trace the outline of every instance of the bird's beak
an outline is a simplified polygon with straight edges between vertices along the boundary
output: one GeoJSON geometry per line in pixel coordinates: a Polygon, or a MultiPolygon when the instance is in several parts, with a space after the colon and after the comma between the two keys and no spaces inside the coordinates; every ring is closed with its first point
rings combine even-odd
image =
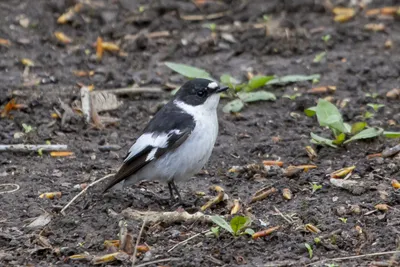
{"type": "Polygon", "coordinates": [[[216,91],[216,93],[220,93],[225,91],[229,89],[229,87],[227,86],[221,86],[223,87],[219,87],[216,91]]]}

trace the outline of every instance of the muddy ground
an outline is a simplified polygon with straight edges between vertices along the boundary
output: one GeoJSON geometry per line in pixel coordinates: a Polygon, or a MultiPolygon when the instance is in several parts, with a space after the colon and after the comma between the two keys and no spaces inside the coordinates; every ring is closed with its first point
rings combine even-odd
{"type": "MultiPolygon", "coordinates": [[[[377,153],[396,144],[399,140],[381,138],[351,143],[339,149],[313,146],[319,156],[311,162],[304,148],[310,144],[310,131],[327,136],[328,132],[319,127],[315,118],[305,117],[304,108],[314,105],[319,97],[333,96],[333,103],[347,98],[351,101],[341,111],[346,121],[353,123],[361,120],[368,103],[380,103],[386,105],[367,123],[395,131],[400,131],[400,101],[385,98],[388,91],[399,86],[400,68],[400,23],[392,18],[366,18],[362,11],[348,23],[336,23],[323,1],[213,1],[197,6],[191,1],[136,1],[120,0],[84,1],[84,9],[68,23],[59,25],[56,19],[76,2],[65,0],[9,1],[0,1],[0,38],[9,40],[11,45],[0,45],[0,107],[4,106],[12,97],[27,108],[10,112],[11,117],[0,119],[0,144],[43,144],[48,140],[53,144],[66,144],[75,156],[56,158],[46,153],[14,153],[4,152],[0,154],[0,183],[19,184],[20,190],[0,195],[0,266],[90,266],[88,261],[72,261],[68,256],[87,252],[91,255],[103,255],[108,253],[103,244],[105,240],[118,239],[120,212],[126,208],[157,211],[172,211],[171,206],[158,204],[149,191],[168,197],[166,186],[158,183],[144,183],[123,191],[113,191],[101,196],[102,184],[96,185],[69,207],[64,217],[58,213],[79,191],[73,186],[93,181],[116,171],[131,144],[160,105],[171,97],[169,92],[120,96],[123,106],[108,114],[120,119],[120,123],[99,130],[86,125],[82,119],[75,119],[61,126],[61,120],[50,117],[55,108],[61,110],[59,99],[70,105],[80,97],[77,83],[94,84],[96,90],[119,88],[134,85],[167,89],[166,84],[182,84],[186,79],[163,66],[164,61],[184,63],[206,69],[216,78],[225,73],[246,81],[246,72],[277,75],[300,74],[321,74],[319,83],[303,82],[266,88],[277,95],[277,101],[250,104],[239,114],[219,114],[220,132],[213,154],[203,173],[179,186],[185,199],[195,200],[195,192],[202,191],[214,195],[208,188],[213,185],[222,185],[229,197],[247,203],[256,191],[266,186],[275,186],[279,191],[266,199],[246,206],[253,217],[252,228],[257,231],[279,225],[281,229],[268,236],[255,240],[245,236],[235,238],[223,230],[219,238],[201,235],[168,252],[175,244],[210,228],[211,224],[199,223],[154,224],[145,226],[140,242],[151,246],[150,252],[139,254],[136,265],[158,259],[179,258],[150,266],[373,266],[373,260],[387,265],[399,259],[391,254],[334,261],[328,259],[396,250],[400,247],[400,196],[391,188],[390,179],[400,178],[400,157],[367,159],[367,155],[377,153]],[[231,167],[261,162],[267,160],[282,160],[285,165],[314,164],[319,167],[290,178],[285,177],[280,170],[225,175],[231,167]],[[364,184],[364,190],[351,192],[332,186],[326,174],[351,164],[356,166],[352,179],[364,184]],[[94,44],[99,35],[106,41],[119,42],[125,53],[119,55],[106,53],[100,63],[96,61],[94,44]],[[268,37],[264,29],[233,27],[234,22],[254,24],[263,22],[263,14],[270,17],[268,37]],[[33,219],[48,212],[53,217],[48,225],[32,229],[27,226],[33,219]],[[310,87],[333,85],[338,87],[335,93],[315,95],[305,93],[310,87]],[[73,44],[60,45],[53,35],[54,31],[62,31],[74,40],[73,44]],[[184,15],[219,14],[215,20],[187,21],[184,15]],[[383,22],[386,30],[379,32],[364,31],[364,24],[383,22]],[[37,198],[42,192],[62,191],[61,198],[52,200],[37,198]],[[119,145],[121,150],[101,153],[98,147],[106,144],[119,145]],[[25,76],[21,58],[30,58],[35,64],[25,76]],[[391,208],[386,212],[371,212],[377,203],[387,203],[391,208]],[[304,230],[304,224],[312,223],[322,231],[319,235],[304,230]],[[24,132],[22,123],[32,126],[34,130],[16,140],[15,133],[24,132]],[[96,71],[92,77],[76,77],[74,70],[96,71]],[[280,191],[289,187],[293,194],[293,200],[284,200],[280,191]],[[214,36],[202,25],[210,22],[218,25],[214,36]],[[326,57],[319,63],[313,63],[315,55],[327,51],[326,57]],[[295,94],[294,88],[304,94],[293,100],[281,96],[295,94]],[[149,33],[166,31],[169,36],[149,36],[149,33]],[[312,194],[310,182],[323,187],[312,194]],[[313,248],[312,259],[303,243],[309,243],[313,248]],[[359,205],[360,212],[350,212],[352,205],[359,205]],[[393,42],[392,48],[384,48],[387,39],[393,42]],[[313,239],[318,236],[324,237],[318,245],[313,239]],[[367,93],[378,93],[376,98],[367,97],[367,93]],[[324,42],[321,37],[331,35],[330,40],[324,42]],[[286,221],[275,209],[291,219],[286,221]],[[218,26],[229,25],[224,32],[218,26]],[[222,39],[222,32],[232,35],[222,39]],[[388,125],[391,119],[397,125],[388,125]]],[[[208,210],[207,214],[227,215],[230,211],[224,202],[208,210]]],[[[128,220],[128,229],[136,241],[142,221],[128,220]]],[[[372,1],[367,8],[399,5],[399,1],[372,1]]],[[[117,261],[109,265],[130,266],[130,261],[117,261]]],[[[201,197],[196,205],[197,209],[207,201],[201,197]]]]}

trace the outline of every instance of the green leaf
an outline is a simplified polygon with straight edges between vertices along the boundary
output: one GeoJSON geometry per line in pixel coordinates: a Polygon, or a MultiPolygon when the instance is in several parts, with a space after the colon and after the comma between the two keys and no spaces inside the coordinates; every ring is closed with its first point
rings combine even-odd
{"type": "Polygon", "coordinates": [[[266,85],[272,85],[277,84],[281,85],[284,84],[297,82],[301,81],[305,81],[317,79],[320,79],[320,75],[318,74],[315,74],[311,75],[289,75],[275,78],[267,82],[266,85]]]}
{"type": "Polygon", "coordinates": [[[223,107],[223,111],[224,113],[228,113],[233,112],[231,113],[238,112],[244,107],[244,105],[243,101],[239,99],[236,99],[229,102],[223,107]]]}
{"type": "Polygon", "coordinates": [[[245,231],[245,233],[251,236],[256,232],[252,229],[250,227],[249,229],[248,227],[245,231]]]}
{"type": "Polygon", "coordinates": [[[39,156],[43,156],[43,148],[39,148],[37,152],[38,152],[39,156]]]}
{"type": "Polygon", "coordinates": [[[220,229],[218,226],[216,227],[211,227],[211,232],[218,238],[219,237],[220,229]]]}
{"type": "Polygon", "coordinates": [[[33,127],[30,125],[28,125],[24,123],[22,123],[22,127],[23,127],[25,133],[29,133],[29,132],[33,131],[33,127]]]}
{"type": "Polygon", "coordinates": [[[250,79],[249,83],[248,81],[248,86],[246,87],[246,91],[249,92],[262,87],[268,82],[274,79],[276,77],[274,76],[263,76],[257,75],[250,79]]]}
{"type": "Polygon", "coordinates": [[[333,144],[337,145],[341,145],[345,140],[346,139],[346,135],[344,133],[340,133],[333,142],[333,144]]]}
{"type": "Polygon", "coordinates": [[[302,95],[301,93],[296,93],[292,95],[288,95],[286,94],[281,97],[286,98],[287,98],[291,100],[294,100],[298,97],[302,95]]]}
{"type": "Polygon", "coordinates": [[[344,123],[344,125],[347,131],[345,132],[350,133],[351,131],[351,125],[348,123],[344,123]]]}
{"type": "Polygon", "coordinates": [[[354,123],[351,127],[351,134],[354,135],[363,130],[367,125],[367,123],[365,122],[358,122],[354,123]]]}
{"type": "Polygon", "coordinates": [[[368,111],[367,110],[363,116],[365,119],[373,118],[375,115],[372,113],[368,111]]]}
{"type": "Polygon", "coordinates": [[[220,216],[214,215],[216,216],[211,216],[211,220],[216,224],[222,228],[233,234],[234,232],[233,230],[226,220],[220,216]]]}
{"type": "Polygon", "coordinates": [[[269,101],[274,101],[276,100],[276,96],[272,93],[264,91],[258,91],[256,92],[240,92],[237,94],[240,99],[244,102],[266,101],[271,100],[269,101]]]}
{"type": "Polygon", "coordinates": [[[363,139],[367,139],[376,137],[380,136],[383,132],[383,129],[381,128],[368,128],[364,130],[353,136],[348,140],[344,142],[345,144],[351,142],[355,140],[363,139]]]}
{"type": "Polygon", "coordinates": [[[384,104],[376,104],[370,103],[366,105],[370,107],[375,111],[376,112],[381,108],[385,106],[384,104]]]}
{"type": "Polygon", "coordinates": [[[317,54],[313,60],[314,63],[318,63],[326,56],[326,52],[322,52],[318,54],[317,54]]]}
{"type": "Polygon", "coordinates": [[[400,138],[400,132],[396,132],[384,131],[383,134],[386,138],[400,138]]]}
{"type": "Polygon", "coordinates": [[[331,35],[329,34],[322,36],[322,38],[321,38],[324,42],[328,42],[331,38],[331,35]]]}
{"type": "Polygon", "coordinates": [[[311,107],[304,110],[304,113],[309,117],[311,117],[315,115],[316,113],[316,109],[317,107],[315,106],[313,107],[311,107]]]}
{"type": "Polygon", "coordinates": [[[251,224],[251,220],[249,217],[241,216],[235,216],[235,217],[231,219],[230,224],[234,234],[237,235],[241,232],[241,230],[250,225],[251,224]]]}
{"type": "Polygon", "coordinates": [[[337,146],[333,144],[333,140],[328,139],[317,135],[313,133],[310,133],[312,139],[311,142],[315,144],[323,145],[327,145],[332,147],[337,148],[337,146]]]}
{"type": "Polygon", "coordinates": [[[306,243],[304,244],[308,251],[309,255],[310,258],[314,257],[313,256],[313,250],[310,244],[306,243]]]}
{"type": "Polygon", "coordinates": [[[165,62],[165,65],[174,71],[186,77],[191,78],[201,78],[212,79],[210,74],[207,72],[205,70],[194,67],[188,65],[170,62],[165,62]]]}
{"type": "Polygon", "coordinates": [[[240,82],[231,76],[227,74],[223,74],[220,78],[220,82],[223,84],[228,86],[229,88],[234,89],[235,89],[236,85],[240,84],[238,83],[240,82]]]}
{"type": "Polygon", "coordinates": [[[319,99],[316,110],[316,114],[318,119],[318,121],[321,126],[327,126],[332,129],[332,128],[337,130],[341,133],[347,133],[349,132],[347,128],[345,126],[343,122],[343,119],[337,107],[328,101],[323,99],[319,99]]]}

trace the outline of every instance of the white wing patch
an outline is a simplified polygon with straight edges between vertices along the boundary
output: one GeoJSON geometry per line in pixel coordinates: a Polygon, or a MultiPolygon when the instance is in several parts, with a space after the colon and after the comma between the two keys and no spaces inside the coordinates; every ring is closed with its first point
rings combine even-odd
{"type": "Polygon", "coordinates": [[[211,89],[214,89],[218,87],[218,84],[216,82],[213,82],[209,83],[207,87],[211,89]]]}
{"type": "Polygon", "coordinates": [[[181,132],[178,128],[167,133],[156,134],[152,133],[147,133],[140,136],[137,140],[131,147],[129,150],[129,154],[124,161],[125,162],[129,161],[132,158],[138,154],[144,149],[149,146],[154,147],[148,155],[147,154],[146,161],[148,161],[154,159],[156,153],[158,148],[166,148],[168,145],[171,135],[175,134],[179,135],[181,132]]]}

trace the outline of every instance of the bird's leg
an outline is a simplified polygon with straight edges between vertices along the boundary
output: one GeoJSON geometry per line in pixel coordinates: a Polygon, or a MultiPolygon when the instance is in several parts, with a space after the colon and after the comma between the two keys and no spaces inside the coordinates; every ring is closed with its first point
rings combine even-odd
{"type": "Polygon", "coordinates": [[[171,180],[168,184],[170,189],[171,197],[172,198],[173,198],[172,189],[173,189],[178,197],[180,203],[183,203],[182,200],[181,196],[177,187],[174,181],[175,180],[171,180]]]}
{"type": "Polygon", "coordinates": [[[172,179],[171,181],[168,181],[168,186],[170,194],[170,199],[172,203],[174,200],[175,200],[173,192],[174,186],[173,188],[174,183],[172,179]]]}

